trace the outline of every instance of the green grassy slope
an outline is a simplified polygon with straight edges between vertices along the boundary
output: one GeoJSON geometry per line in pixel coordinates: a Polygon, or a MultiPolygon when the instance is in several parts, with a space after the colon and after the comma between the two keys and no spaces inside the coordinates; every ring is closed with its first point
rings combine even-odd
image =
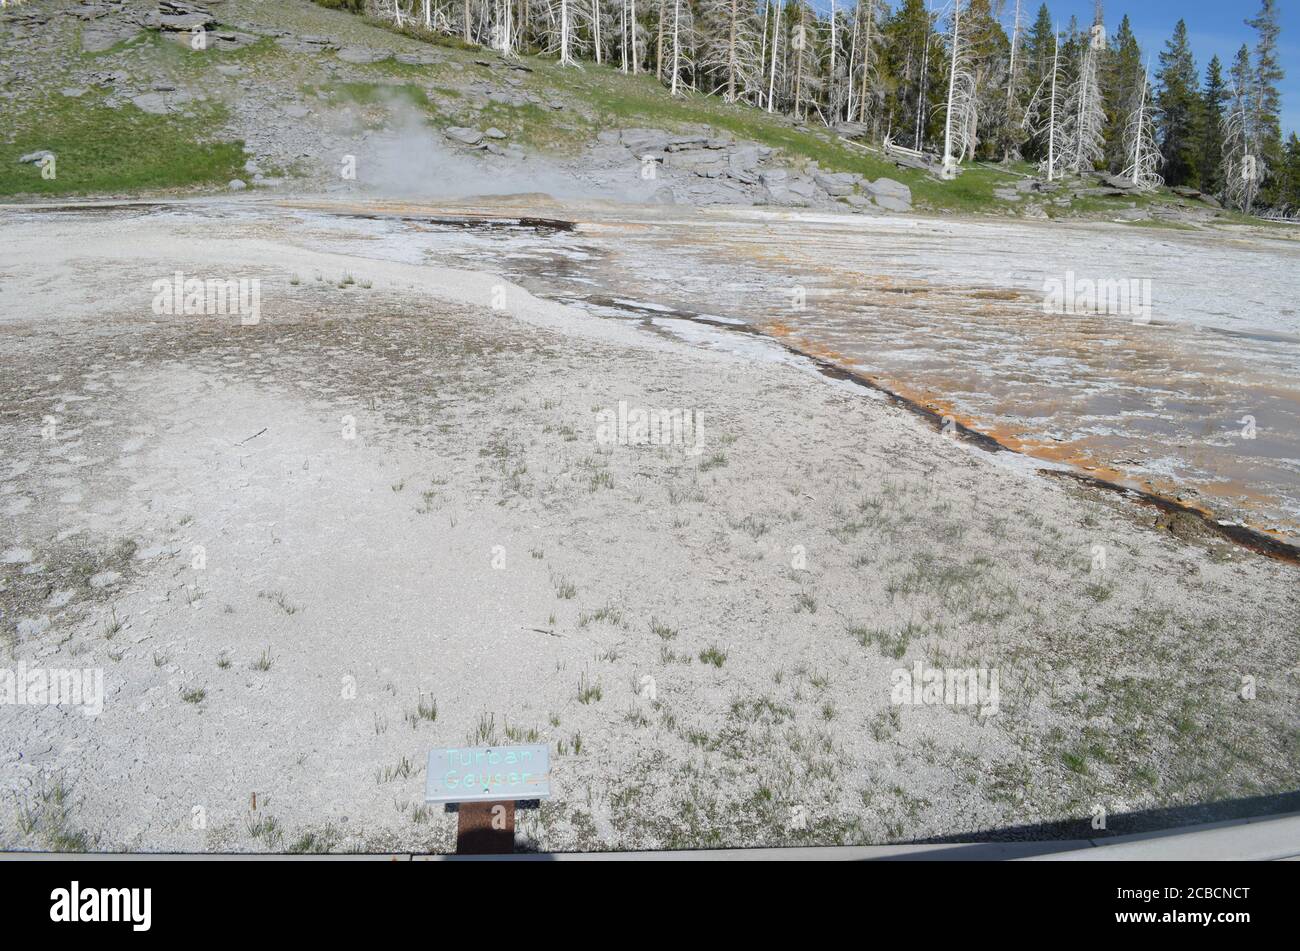
{"type": "Polygon", "coordinates": [[[48,97],[16,117],[18,131],[14,143],[0,146],[0,196],[28,194],[42,196],[135,193],[208,184],[223,184],[238,176],[245,159],[241,142],[205,142],[207,130],[224,122],[224,108],[210,104],[190,118],[150,115],[129,104],[110,110],[99,105],[103,93],[91,92],[80,98],[48,97]],[[46,148],[56,153],[55,178],[45,179],[35,164],[18,165],[18,156],[46,148]]]}
{"type": "MultiPolygon", "coordinates": [[[[502,82],[503,70],[489,66],[497,55],[449,38],[425,39],[395,32],[390,26],[304,0],[281,0],[273,5],[247,0],[227,0],[220,13],[237,30],[245,20],[294,34],[324,34],[345,43],[407,52],[437,47],[440,62],[425,67],[392,61],[346,67],[337,77],[325,68],[337,62],[332,55],[288,54],[267,37],[240,51],[195,53],[152,32],[101,53],[80,53],[80,26],[61,26],[71,54],[80,65],[110,70],[125,60],[139,73],[168,76],[178,87],[200,95],[220,89],[214,67],[221,63],[240,63],[251,77],[295,95],[316,95],[362,103],[382,101],[396,94],[416,105],[433,125],[496,125],[525,147],[571,156],[582,152],[601,130],[642,126],[678,131],[705,129],[771,146],[796,166],[815,160],[825,170],[855,172],[869,178],[890,177],[910,186],[918,210],[964,214],[1022,214],[1024,204],[1001,200],[993,193],[1032,171],[1026,166],[971,165],[953,182],[942,182],[918,170],[898,168],[881,156],[849,144],[824,127],[795,125],[786,117],[692,93],[674,97],[650,75],[630,76],[609,65],[562,68],[552,59],[525,55],[519,60],[529,71],[511,71],[509,76],[546,105],[514,106],[492,103],[476,111],[463,91],[469,84],[502,82]]],[[[151,116],[128,104],[114,110],[100,107],[106,93],[93,90],[80,98],[63,97],[57,91],[71,79],[52,70],[42,86],[18,101],[5,118],[11,135],[0,134],[0,196],[152,192],[224,186],[243,167],[242,143],[218,92],[187,110],[191,115],[151,116]],[[19,154],[48,148],[58,153],[58,178],[43,180],[37,167],[17,164],[19,154]]],[[[1077,199],[1067,206],[1043,205],[1050,217],[1110,217],[1135,205],[1151,207],[1183,201],[1163,191],[1155,196],[1077,199]]]]}

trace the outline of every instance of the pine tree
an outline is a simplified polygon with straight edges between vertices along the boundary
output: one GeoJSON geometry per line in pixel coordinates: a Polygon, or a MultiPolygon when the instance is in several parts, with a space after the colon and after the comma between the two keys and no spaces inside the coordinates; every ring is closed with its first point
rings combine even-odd
{"type": "MultiPolygon", "coordinates": [[[[1102,63],[1100,78],[1106,115],[1105,137],[1106,141],[1106,165],[1115,171],[1131,162],[1131,154],[1124,146],[1124,138],[1140,92],[1147,84],[1146,72],[1138,42],[1132,31],[1128,15],[1122,18],[1110,44],[1109,53],[1102,63]]],[[[1148,89],[1146,112],[1150,111],[1150,97],[1148,89]]]]}
{"type": "MultiPolygon", "coordinates": [[[[1048,7],[1043,3],[1039,8],[1033,24],[1026,34],[1023,59],[1025,72],[1025,88],[1031,98],[1036,95],[1050,75],[1056,41],[1055,30],[1048,7]]],[[[1041,143],[1037,137],[1031,137],[1021,143],[1021,151],[1024,158],[1035,161],[1041,158],[1041,143]]],[[[1020,127],[1027,133],[1034,120],[1027,113],[1027,108],[1021,112],[1020,127]]]]}
{"type": "Polygon", "coordinates": [[[904,0],[884,27],[885,43],[881,81],[885,89],[885,133],[898,143],[917,149],[923,148],[942,133],[942,96],[946,91],[947,64],[939,39],[934,33],[932,16],[923,0],[904,0]]]}
{"type": "Polygon", "coordinates": [[[1201,186],[1205,191],[1218,194],[1222,187],[1221,169],[1224,134],[1224,109],[1229,97],[1219,58],[1215,55],[1207,66],[1202,97],[1199,154],[1198,160],[1201,171],[1201,186]]]}
{"type": "Polygon", "coordinates": [[[993,13],[990,0],[970,0],[963,18],[963,30],[966,37],[975,103],[974,125],[968,137],[966,158],[973,159],[980,155],[991,157],[998,153],[997,144],[1006,116],[1005,87],[1010,44],[1007,35],[993,13]]]}
{"type": "Polygon", "coordinates": [[[1049,74],[1056,41],[1056,31],[1047,4],[1040,5],[1033,25],[1028,32],[1025,44],[1025,58],[1026,66],[1030,73],[1033,88],[1037,88],[1049,74]]]}
{"type": "Polygon", "coordinates": [[[1300,215],[1300,138],[1293,131],[1286,145],[1284,165],[1285,171],[1280,190],[1279,207],[1292,216],[1300,215]]]}
{"type": "Polygon", "coordinates": [[[1164,179],[1171,185],[1196,185],[1200,182],[1197,150],[1199,110],[1198,78],[1195,63],[1188,40],[1186,24],[1181,18],[1176,24],[1173,36],[1159,56],[1160,69],[1157,77],[1159,88],[1156,98],[1156,123],[1164,164],[1164,179]]]}

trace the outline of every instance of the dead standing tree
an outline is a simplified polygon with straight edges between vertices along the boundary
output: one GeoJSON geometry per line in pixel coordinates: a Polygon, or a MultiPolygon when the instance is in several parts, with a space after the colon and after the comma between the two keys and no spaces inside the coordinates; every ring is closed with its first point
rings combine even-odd
{"type": "Polygon", "coordinates": [[[702,69],[712,75],[723,94],[724,102],[734,102],[752,96],[761,88],[762,80],[761,56],[755,42],[754,10],[746,0],[704,0],[699,6],[703,29],[700,65],[702,69]]]}
{"type": "Polygon", "coordinates": [[[1225,136],[1221,167],[1224,203],[1246,214],[1251,214],[1266,169],[1253,144],[1251,133],[1251,112],[1247,93],[1239,86],[1234,86],[1233,106],[1225,121],[1225,136]]]}
{"type": "Polygon", "coordinates": [[[946,179],[956,178],[959,160],[973,145],[972,141],[977,124],[977,100],[975,79],[970,69],[968,48],[961,31],[961,0],[954,0],[949,46],[950,58],[945,120],[944,147],[941,176],[946,179]]]}
{"type": "Polygon", "coordinates": [[[1104,157],[1106,116],[1100,87],[1098,61],[1106,46],[1104,27],[1098,19],[1091,28],[1089,41],[1083,51],[1077,78],[1069,87],[1066,99],[1065,117],[1061,125],[1066,155],[1066,167],[1076,173],[1088,172],[1104,157]]]}
{"type": "Polygon", "coordinates": [[[1121,174],[1141,190],[1152,190],[1163,184],[1163,177],[1158,173],[1163,161],[1156,139],[1148,101],[1148,85],[1147,74],[1144,70],[1137,105],[1125,125],[1125,153],[1128,158],[1128,164],[1121,174]]]}
{"type": "Polygon", "coordinates": [[[1061,80],[1060,61],[1060,40],[1058,32],[1054,37],[1053,55],[1050,73],[1044,77],[1026,109],[1021,128],[1032,138],[1046,141],[1046,154],[1039,164],[1039,171],[1049,182],[1060,176],[1064,169],[1064,158],[1061,146],[1060,123],[1064,110],[1064,85],[1061,80]]]}

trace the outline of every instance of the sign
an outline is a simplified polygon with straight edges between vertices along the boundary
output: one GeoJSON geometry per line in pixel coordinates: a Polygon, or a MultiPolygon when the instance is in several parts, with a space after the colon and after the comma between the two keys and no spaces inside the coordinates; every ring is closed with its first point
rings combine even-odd
{"type": "Polygon", "coordinates": [[[425,801],[431,803],[493,802],[542,799],[550,797],[549,747],[545,745],[470,747],[466,748],[450,747],[436,748],[430,752],[427,765],[425,801]]]}

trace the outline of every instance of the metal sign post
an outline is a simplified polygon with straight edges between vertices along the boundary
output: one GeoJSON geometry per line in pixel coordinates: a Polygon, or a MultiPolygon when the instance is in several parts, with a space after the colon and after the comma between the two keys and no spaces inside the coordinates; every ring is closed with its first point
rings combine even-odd
{"type": "Polygon", "coordinates": [[[517,802],[538,800],[550,797],[549,747],[543,745],[489,747],[441,747],[430,751],[426,776],[425,803],[455,804],[458,813],[457,854],[508,854],[514,851],[515,810],[517,802]]]}
{"type": "Polygon", "coordinates": [[[514,851],[515,815],[515,801],[481,802],[458,804],[458,817],[456,853],[461,854],[509,854],[514,851]]]}

